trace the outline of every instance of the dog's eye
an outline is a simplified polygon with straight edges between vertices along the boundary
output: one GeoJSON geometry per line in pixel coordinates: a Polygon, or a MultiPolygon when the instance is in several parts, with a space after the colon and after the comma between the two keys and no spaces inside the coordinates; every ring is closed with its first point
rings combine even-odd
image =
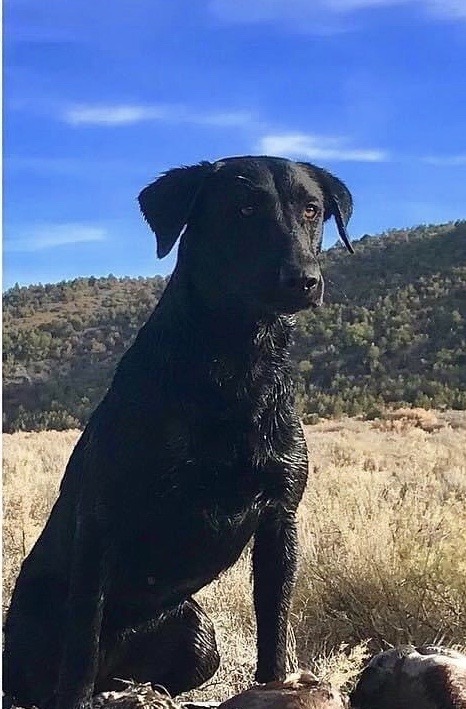
{"type": "Polygon", "coordinates": [[[319,214],[319,210],[317,206],[311,203],[307,205],[306,206],[303,214],[304,218],[309,219],[311,220],[316,218],[319,214]]]}
{"type": "Polygon", "coordinates": [[[240,211],[241,215],[247,217],[252,215],[255,211],[255,207],[251,205],[246,205],[241,207],[239,211],[240,211]]]}

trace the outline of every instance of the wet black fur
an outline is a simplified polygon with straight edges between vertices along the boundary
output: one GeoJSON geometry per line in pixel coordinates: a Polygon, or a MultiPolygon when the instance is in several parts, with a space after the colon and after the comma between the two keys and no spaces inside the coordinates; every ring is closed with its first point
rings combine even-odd
{"type": "Polygon", "coordinates": [[[306,446],[294,407],[288,350],[294,311],[320,303],[323,285],[317,261],[324,220],[335,214],[346,225],[351,212],[351,195],[340,181],[318,168],[281,159],[245,157],[171,170],[140,194],[141,211],[156,234],[159,257],[169,252],[185,224],[177,266],[161,301],[121,361],[109,391],[92,416],[70,458],[57,501],[40,538],[24,562],[18,578],[6,624],[5,690],[22,705],[67,709],[86,706],[94,692],[118,687],[114,677],[163,684],[173,695],[199,685],[215,673],[219,661],[212,623],[191,596],[233,564],[254,534],[253,568],[258,640],[257,680],[263,682],[284,677],[287,617],[296,564],[296,512],[307,478],[306,446]],[[302,212],[310,201],[318,207],[316,219],[305,219],[302,212]]]}

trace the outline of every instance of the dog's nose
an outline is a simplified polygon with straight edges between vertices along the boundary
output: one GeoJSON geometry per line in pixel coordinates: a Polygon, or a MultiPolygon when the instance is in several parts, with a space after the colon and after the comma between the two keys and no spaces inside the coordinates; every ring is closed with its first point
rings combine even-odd
{"type": "Polygon", "coordinates": [[[303,272],[291,272],[287,270],[286,271],[282,270],[280,273],[280,285],[287,290],[295,292],[302,292],[306,293],[316,289],[321,279],[320,275],[310,274],[303,272]]]}

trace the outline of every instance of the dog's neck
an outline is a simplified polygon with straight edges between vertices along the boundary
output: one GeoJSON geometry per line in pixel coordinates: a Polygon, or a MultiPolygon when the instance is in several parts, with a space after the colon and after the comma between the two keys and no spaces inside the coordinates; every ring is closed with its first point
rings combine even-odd
{"type": "Polygon", "coordinates": [[[163,392],[180,399],[188,392],[190,400],[196,397],[211,401],[214,409],[227,412],[231,403],[235,411],[240,404],[260,417],[265,410],[272,416],[280,401],[291,399],[293,391],[289,350],[293,323],[293,317],[281,315],[258,317],[245,310],[229,306],[222,309],[209,309],[179,273],[175,272],[162,297],[145,326],[141,329],[133,346],[122,359],[115,375],[116,386],[137,397],[139,406],[144,399],[148,406],[159,405],[163,392]],[[120,383],[125,379],[131,380],[131,385],[126,387],[120,383]]]}
{"type": "Polygon", "coordinates": [[[191,332],[195,331],[205,345],[237,355],[239,350],[245,354],[263,351],[276,355],[288,350],[294,321],[294,316],[262,312],[251,306],[226,298],[214,306],[207,304],[201,295],[182,269],[176,268],[163,296],[152,317],[160,318],[166,315],[177,331],[191,332]]]}

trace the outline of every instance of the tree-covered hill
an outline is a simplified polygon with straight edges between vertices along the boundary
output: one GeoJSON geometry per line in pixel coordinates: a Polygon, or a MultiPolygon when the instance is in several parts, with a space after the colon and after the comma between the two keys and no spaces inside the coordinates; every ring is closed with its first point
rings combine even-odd
{"type": "MultiPolygon", "coordinates": [[[[428,407],[466,409],[466,220],[437,226],[431,225],[389,232],[377,237],[364,236],[356,245],[356,254],[350,258],[340,246],[327,251],[321,258],[327,286],[325,308],[298,313],[294,350],[299,408],[306,419],[345,413],[373,415],[384,406],[402,403],[428,407]]],[[[163,277],[130,279],[104,278],[82,278],[57,284],[12,288],[4,294],[4,430],[11,431],[20,429],[65,428],[83,425],[107,388],[116,364],[161,295],[166,282],[163,277]]]]}

